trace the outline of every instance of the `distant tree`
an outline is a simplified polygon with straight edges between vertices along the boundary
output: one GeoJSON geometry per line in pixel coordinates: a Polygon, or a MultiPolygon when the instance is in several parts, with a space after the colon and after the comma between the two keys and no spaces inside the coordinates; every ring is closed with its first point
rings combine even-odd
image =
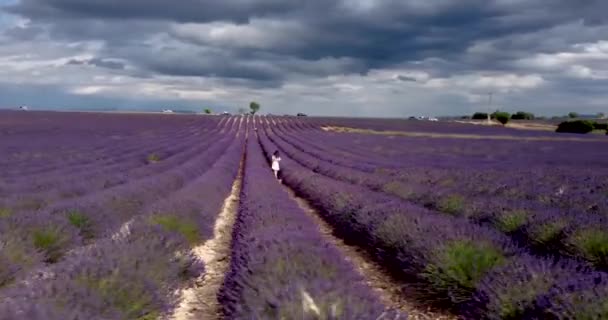
{"type": "Polygon", "coordinates": [[[506,125],[508,122],[511,116],[508,112],[502,112],[498,111],[493,114],[493,118],[500,122],[501,124],[506,125]]]}
{"type": "Polygon", "coordinates": [[[209,108],[205,108],[204,111],[205,114],[212,114],[212,110],[209,108]]]}
{"type": "Polygon", "coordinates": [[[574,118],[578,118],[579,116],[579,114],[575,112],[570,112],[569,114],[568,112],[568,117],[574,119],[574,118]]]}
{"type": "Polygon", "coordinates": [[[555,132],[572,133],[576,133],[585,134],[590,132],[594,130],[594,125],[591,121],[577,120],[575,121],[566,121],[559,124],[555,132]]]}
{"type": "Polygon", "coordinates": [[[605,116],[606,115],[602,112],[599,112],[597,115],[597,116],[599,119],[603,119],[605,116]]]}
{"type": "Polygon", "coordinates": [[[261,107],[259,103],[252,101],[249,106],[250,108],[251,114],[253,114],[257,113],[260,109],[261,107]]]}
{"type": "Polygon", "coordinates": [[[533,120],[535,119],[535,115],[532,113],[530,113],[522,111],[519,111],[517,112],[511,116],[511,119],[516,120],[533,120]]]}
{"type": "Polygon", "coordinates": [[[486,120],[488,118],[488,114],[487,113],[477,112],[473,114],[472,119],[475,120],[486,120]]]}

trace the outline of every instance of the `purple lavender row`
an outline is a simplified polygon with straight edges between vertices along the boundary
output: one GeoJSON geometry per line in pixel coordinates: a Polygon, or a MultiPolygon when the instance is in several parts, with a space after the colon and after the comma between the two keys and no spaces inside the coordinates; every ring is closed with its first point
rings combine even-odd
{"type": "Polygon", "coordinates": [[[54,263],[62,259],[63,255],[71,249],[81,246],[94,239],[107,236],[138,213],[151,202],[168,196],[172,192],[184,187],[188,183],[208,170],[226,150],[234,139],[234,133],[227,133],[223,139],[219,141],[204,153],[175,168],[159,176],[154,176],[98,193],[92,194],[80,199],[56,204],[43,211],[0,218],[0,242],[11,244],[10,250],[4,250],[0,252],[4,259],[12,262],[13,267],[17,269],[9,273],[7,279],[0,279],[0,283],[7,283],[24,274],[30,269],[40,266],[43,262],[54,263]]]}
{"type": "MultiPolygon", "coordinates": [[[[103,174],[105,169],[98,173],[93,172],[91,176],[81,176],[69,177],[55,176],[55,181],[46,188],[36,188],[30,192],[19,194],[12,196],[4,196],[4,198],[0,203],[0,208],[4,211],[5,215],[17,215],[22,211],[40,210],[58,201],[64,202],[73,201],[81,197],[103,190],[110,190],[124,184],[133,182],[139,179],[152,177],[156,175],[160,175],[182,164],[199,155],[216,142],[220,136],[219,133],[205,138],[200,144],[196,144],[194,140],[188,142],[190,150],[186,153],[155,163],[126,172],[119,170],[115,172],[110,172],[103,174]]],[[[36,182],[32,180],[31,184],[37,186],[36,182]]]]}
{"type": "Polygon", "coordinates": [[[304,213],[275,180],[268,168],[268,164],[262,153],[256,138],[252,133],[247,144],[247,154],[239,212],[233,231],[232,262],[220,295],[225,317],[229,319],[379,319],[396,319],[397,315],[386,310],[377,297],[334,247],[329,246],[322,238],[313,221],[304,213]]]}
{"type": "MultiPolygon", "coordinates": [[[[445,121],[438,122],[418,121],[413,121],[401,119],[372,119],[350,118],[313,118],[306,120],[321,125],[349,127],[382,131],[403,131],[418,132],[441,133],[451,133],[456,134],[460,133],[482,135],[489,136],[504,135],[524,137],[554,137],[559,136],[563,137],[563,135],[549,131],[523,130],[498,126],[486,126],[465,124],[445,121]]],[[[581,136],[585,138],[593,139],[595,137],[587,136],[581,136]]]]}
{"type": "MultiPolygon", "coordinates": [[[[519,201],[510,205],[505,199],[493,197],[466,197],[453,193],[441,193],[439,189],[421,188],[419,184],[410,184],[376,174],[370,174],[326,163],[285,142],[281,135],[274,135],[269,138],[291,157],[307,168],[333,178],[367,187],[374,191],[379,191],[399,197],[425,207],[452,215],[464,217],[478,223],[486,223],[510,236],[522,246],[531,246],[538,255],[551,255],[558,254],[584,260],[602,269],[608,268],[608,252],[605,245],[608,241],[608,216],[598,215],[590,215],[583,211],[572,210],[572,208],[554,207],[529,201],[519,201]]],[[[608,208],[607,198],[599,196],[595,201],[598,208],[608,208]]],[[[556,195],[555,198],[562,198],[573,204],[571,193],[556,195]]],[[[581,197],[580,203],[586,204],[593,203],[587,198],[581,197]]]]}
{"type": "MultiPolygon", "coordinates": [[[[82,157],[71,160],[69,156],[74,154],[74,152],[69,153],[65,152],[58,155],[41,153],[43,164],[38,165],[23,162],[23,166],[29,167],[31,172],[27,174],[21,170],[14,178],[19,179],[39,178],[38,173],[43,174],[61,174],[68,173],[72,174],[78,171],[83,171],[100,164],[108,164],[117,163],[116,155],[127,152],[140,150],[139,147],[143,147],[147,141],[152,144],[171,142],[175,143],[176,139],[192,138],[200,133],[204,126],[202,122],[200,127],[182,128],[173,132],[165,132],[162,136],[148,135],[141,137],[126,138],[116,133],[105,139],[105,145],[99,146],[94,150],[87,151],[88,146],[75,152],[82,157]],[[117,142],[121,145],[128,146],[129,149],[116,148],[117,142]],[[193,129],[199,132],[192,132],[192,129],[193,129]]],[[[9,168],[15,168],[24,161],[14,161],[9,168]]],[[[50,142],[56,142],[57,138],[53,136],[47,139],[50,142]]],[[[21,136],[12,138],[15,140],[23,140],[21,136]]],[[[35,155],[39,155],[37,148],[35,155]]],[[[212,122],[208,125],[214,125],[212,122]]]]}
{"type": "MultiPolygon", "coordinates": [[[[316,128],[312,130],[306,130],[297,133],[308,135],[311,142],[323,137],[323,144],[338,149],[362,156],[367,159],[386,163],[386,159],[394,159],[394,165],[409,166],[413,159],[413,165],[426,164],[427,167],[440,168],[469,167],[473,164],[478,168],[485,166],[495,167],[500,164],[511,167],[523,165],[527,166],[533,163],[540,165],[552,165],[581,167],[581,161],[585,162],[588,168],[592,166],[596,169],[605,168],[608,152],[605,147],[608,141],[575,142],[569,141],[482,141],[467,139],[426,138],[414,137],[394,137],[362,134],[325,132],[316,128]],[[446,161],[452,157],[455,161],[446,161]]],[[[295,128],[290,121],[285,121],[285,126],[295,128]]]]}
{"type": "Polygon", "coordinates": [[[190,248],[213,236],[213,224],[236,176],[243,153],[244,136],[240,135],[221,158],[204,174],[191,184],[134,219],[128,233],[119,238],[107,238],[99,241],[92,247],[69,255],[66,259],[50,268],[43,277],[30,279],[0,293],[0,320],[20,318],[34,320],[85,319],[153,319],[165,317],[179,302],[174,294],[175,290],[186,285],[204,271],[202,262],[187,252],[190,248]]]}
{"type": "MultiPolygon", "coordinates": [[[[67,146],[62,145],[63,141],[61,138],[54,135],[44,140],[51,144],[56,144],[60,142],[52,153],[42,153],[37,149],[35,155],[41,156],[44,163],[35,167],[37,172],[42,173],[48,173],[52,169],[55,173],[68,172],[72,173],[76,170],[86,169],[86,165],[90,165],[92,158],[95,162],[104,161],[111,163],[115,160],[116,151],[115,145],[119,141],[123,144],[126,142],[132,142],[138,144],[147,141],[155,142],[162,141],[173,138],[177,139],[181,136],[188,137],[193,137],[206,130],[204,127],[208,125],[213,126],[217,124],[212,121],[206,121],[188,125],[185,127],[175,126],[179,130],[167,131],[169,130],[158,131],[153,128],[148,129],[144,128],[139,128],[141,134],[130,136],[121,131],[112,133],[105,137],[104,145],[99,145],[93,150],[89,150],[91,142],[79,149],[74,150],[67,146]]],[[[10,139],[18,144],[24,142],[27,138],[20,135],[10,139]]],[[[75,133],[74,136],[80,136],[83,142],[89,140],[84,133],[75,133]]],[[[13,167],[22,163],[24,161],[13,161],[9,164],[13,167]]],[[[19,177],[25,176],[23,172],[20,172],[19,177]]],[[[70,125],[67,125],[66,131],[69,131],[70,125]]],[[[42,137],[33,137],[37,140],[42,137]]],[[[28,162],[23,164],[28,167],[28,162]]],[[[221,120],[218,127],[221,127],[221,120]]]]}
{"type": "MultiPolygon", "coordinates": [[[[362,164],[360,159],[343,152],[338,153],[329,148],[318,147],[318,151],[305,142],[306,139],[313,141],[323,141],[324,146],[333,139],[327,135],[323,138],[307,136],[304,132],[297,132],[297,137],[286,130],[280,130],[280,136],[285,138],[292,146],[312,156],[334,164],[368,172],[372,172],[389,176],[406,191],[424,195],[432,193],[454,193],[461,198],[464,193],[471,202],[476,200],[471,197],[487,200],[488,196],[498,197],[494,202],[499,202],[503,196],[505,201],[534,201],[566,211],[578,210],[594,214],[608,214],[608,182],[608,170],[582,167],[560,169],[542,165],[531,171],[528,166],[526,170],[507,169],[500,170],[497,164],[491,170],[469,169],[441,169],[419,166],[397,170],[389,170],[377,166],[362,164]]],[[[352,148],[352,143],[343,140],[342,144],[352,148]]],[[[415,159],[416,155],[408,157],[415,159]]]]}
{"type": "Polygon", "coordinates": [[[0,187],[0,193],[6,195],[11,193],[24,192],[32,192],[47,189],[49,185],[56,184],[57,178],[85,180],[100,175],[116,172],[122,172],[151,164],[154,162],[179,156],[192,149],[194,139],[181,139],[175,136],[167,137],[170,141],[142,143],[136,151],[136,142],[131,143],[133,150],[127,150],[122,147],[127,143],[119,141],[113,141],[117,150],[113,152],[114,158],[110,161],[98,160],[93,156],[86,166],[79,166],[73,170],[64,173],[55,171],[56,170],[33,176],[25,176],[18,179],[10,179],[13,181],[6,181],[0,187]],[[177,144],[174,139],[179,139],[177,144]],[[149,159],[150,155],[155,158],[149,159]]]}
{"type": "MultiPolygon", "coordinates": [[[[133,169],[127,171],[130,162],[110,167],[103,167],[83,175],[76,174],[65,177],[55,175],[45,182],[32,179],[21,187],[23,194],[19,195],[17,201],[11,201],[15,203],[36,204],[44,205],[51,201],[51,197],[65,199],[82,195],[95,190],[106,189],[138,179],[162,173],[180,164],[201,153],[220,137],[219,133],[214,131],[208,136],[200,136],[183,142],[173,143],[188,148],[179,154],[175,154],[166,158],[161,157],[155,158],[153,162],[146,157],[131,160],[133,169]],[[29,188],[30,192],[23,190],[29,188]],[[199,144],[197,141],[204,142],[199,144]]],[[[6,194],[4,203],[11,202],[6,194]]],[[[6,209],[16,209],[5,206],[6,209]]]]}
{"type": "MultiPolygon", "coordinates": [[[[605,310],[606,277],[604,273],[594,273],[577,263],[562,259],[549,260],[531,256],[517,247],[507,238],[495,230],[449,216],[435,214],[421,207],[413,206],[389,196],[358,186],[334,180],[314,172],[283,156],[284,181],[321,210],[327,220],[341,237],[366,249],[392,271],[405,277],[413,277],[424,284],[425,294],[430,301],[447,301],[459,307],[463,316],[472,319],[600,319],[605,310]],[[574,281],[585,282],[587,286],[575,287],[570,284],[574,281]],[[563,317],[562,310],[567,310],[568,317],[563,317]],[[579,313],[588,316],[579,318],[579,313]]],[[[260,132],[260,141],[268,153],[275,148],[264,132],[260,132]]]]}
{"type": "MultiPolygon", "coordinates": [[[[125,134],[125,129],[118,131],[106,136],[103,144],[97,144],[88,136],[86,132],[73,132],[70,140],[80,136],[80,147],[70,146],[65,140],[64,131],[70,132],[73,125],[66,124],[64,128],[60,129],[57,134],[51,134],[35,136],[25,134],[15,135],[10,138],[13,148],[5,146],[1,147],[7,154],[11,155],[11,150],[17,147],[22,151],[17,153],[19,157],[13,161],[7,163],[9,169],[25,168],[35,166],[39,172],[49,171],[53,167],[58,169],[66,167],[57,167],[55,164],[60,160],[63,165],[69,164],[71,169],[73,167],[78,167],[79,162],[94,159],[105,154],[113,152],[113,146],[117,140],[138,142],[153,141],[163,137],[159,134],[170,136],[177,134],[183,135],[188,134],[187,128],[180,128],[171,132],[167,132],[167,130],[158,131],[151,127],[150,133],[140,137],[134,136],[132,138],[125,134]],[[36,145],[28,149],[23,146],[30,140],[44,141],[54,147],[50,150],[46,150],[40,146],[36,145]],[[91,145],[95,146],[92,150],[91,145]],[[160,135],[155,137],[156,133],[160,135]]],[[[145,132],[145,127],[138,130],[145,132]]],[[[26,172],[18,172],[22,175],[26,172]]],[[[129,127],[128,130],[134,130],[129,127]]]]}

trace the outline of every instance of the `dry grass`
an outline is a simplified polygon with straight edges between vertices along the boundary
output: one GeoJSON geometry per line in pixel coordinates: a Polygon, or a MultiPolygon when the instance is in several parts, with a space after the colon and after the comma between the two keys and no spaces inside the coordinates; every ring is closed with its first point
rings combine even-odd
{"type": "Polygon", "coordinates": [[[435,138],[464,139],[470,139],[477,140],[481,139],[525,141],[568,141],[591,142],[608,142],[608,139],[595,139],[571,137],[528,137],[505,135],[481,135],[471,134],[449,133],[418,132],[400,131],[381,131],[369,129],[365,129],[345,127],[326,126],[321,129],[328,132],[347,133],[353,133],[366,134],[381,135],[391,137],[399,136],[412,137],[435,138]]]}

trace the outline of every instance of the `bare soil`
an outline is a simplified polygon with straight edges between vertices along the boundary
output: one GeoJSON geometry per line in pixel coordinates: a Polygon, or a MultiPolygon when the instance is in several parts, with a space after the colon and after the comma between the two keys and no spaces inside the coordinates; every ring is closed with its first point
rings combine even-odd
{"type": "Polygon", "coordinates": [[[394,281],[391,276],[362,249],[345,243],[344,241],[333,234],[332,227],[326,223],[315,209],[311,207],[305,199],[299,197],[290,189],[286,187],[290,195],[299,205],[316,223],[322,235],[327,242],[338,248],[348,262],[352,264],[355,268],[363,277],[366,281],[368,286],[372,288],[378,295],[384,304],[392,308],[405,312],[410,320],[453,320],[458,319],[457,317],[413,301],[415,299],[408,299],[408,292],[412,292],[416,289],[403,283],[394,281]]]}
{"type": "Polygon", "coordinates": [[[181,300],[180,304],[176,309],[171,319],[176,320],[182,320],[203,319],[208,320],[217,319],[221,319],[221,313],[220,306],[217,295],[222,285],[225,274],[229,267],[231,254],[230,250],[232,237],[232,230],[236,218],[239,201],[239,194],[241,189],[243,162],[241,162],[238,176],[232,186],[231,194],[225,200],[221,211],[215,223],[213,238],[208,240],[202,245],[194,248],[192,252],[205,263],[205,273],[198,279],[197,279],[194,286],[184,289],[180,292],[181,300]]]}

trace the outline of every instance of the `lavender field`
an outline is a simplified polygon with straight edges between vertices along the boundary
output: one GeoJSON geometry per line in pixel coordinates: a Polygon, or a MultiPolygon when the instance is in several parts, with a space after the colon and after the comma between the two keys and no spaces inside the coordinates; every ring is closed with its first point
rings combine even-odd
{"type": "Polygon", "coordinates": [[[373,319],[608,319],[608,136],[585,136],[441,122],[370,119],[36,112],[0,112],[0,320],[19,319],[373,319]],[[270,171],[270,157],[277,149],[282,154],[280,183],[270,171]]]}

